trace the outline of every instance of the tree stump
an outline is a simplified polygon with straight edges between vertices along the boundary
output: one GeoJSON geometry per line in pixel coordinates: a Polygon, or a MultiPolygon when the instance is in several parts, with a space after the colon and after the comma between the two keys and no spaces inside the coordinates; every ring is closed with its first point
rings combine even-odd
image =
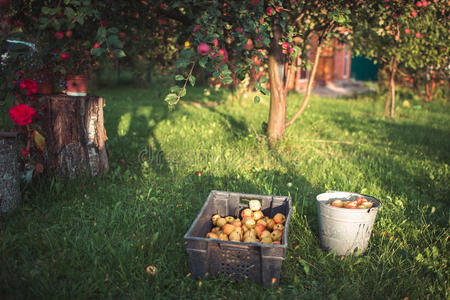
{"type": "Polygon", "coordinates": [[[16,143],[17,143],[17,135],[14,133],[6,133],[0,132],[0,212],[5,213],[10,211],[20,204],[21,200],[21,195],[19,177],[16,143]]]}
{"type": "Polygon", "coordinates": [[[106,144],[107,137],[104,125],[103,107],[105,106],[105,99],[95,96],[85,96],[77,97],[62,95],[49,95],[38,98],[38,102],[45,111],[44,116],[39,122],[46,138],[46,151],[44,160],[48,169],[55,170],[58,174],[72,178],[87,173],[93,176],[97,175],[105,171],[109,168],[106,144]]]}

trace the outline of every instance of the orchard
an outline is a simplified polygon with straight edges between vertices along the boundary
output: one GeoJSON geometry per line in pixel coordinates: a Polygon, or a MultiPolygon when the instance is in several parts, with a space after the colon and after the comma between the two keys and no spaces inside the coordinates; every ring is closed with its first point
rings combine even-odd
{"type": "Polygon", "coordinates": [[[0,266],[0,294],[6,299],[38,298],[235,299],[449,299],[448,245],[449,227],[448,209],[450,145],[449,58],[449,1],[385,0],[241,0],[147,0],[125,1],[101,0],[0,0],[0,266]],[[377,80],[361,80],[357,74],[370,75],[377,80]]]}

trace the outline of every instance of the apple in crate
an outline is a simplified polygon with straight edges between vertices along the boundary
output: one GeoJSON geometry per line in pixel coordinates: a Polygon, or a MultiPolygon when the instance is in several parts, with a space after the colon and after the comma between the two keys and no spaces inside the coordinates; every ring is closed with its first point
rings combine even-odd
{"type": "Polygon", "coordinates": [[[277,213],[273,218],[273,221],[278,224],[284,224],[286,220],[286,219],[285,215],[281,213],[277,213]]]}
{"type": "Polygon", "coordinates": [[[215,225],[217,224],[217,220],[221,218],[222,217],[218,214],[214,214],[216,215],[213,215],[211,219],[213,224],[215,225]]]}
{"type": "Polygon", "coordinates": [[[253,214],[253,218],[256,222],[257,221],[264,218],[264,215],[262,211],[258,210],[259,211],[254,211],[253,214]]]}
{"type": "Polygon", "coordinates": [[[275,223],[273,219],[269,219],[266,223],[267,223],[266,226],[267,229],[271,231],[271,229],[272,231],[275,225],[275,223]]]}
{"type": "Polygon", "coordinates": [[[216,233],[210,232],[208,234],[207,232],[206,238],[219,239],[218,235],[216,233]]]}
{"type": "Polygon", "coordinates": [[[226,223],[227,225],[227,222],[225,218],[219,218],[216,223],[216,225],[219,227],[223,227],[226,223]]]}
{"type": "Polygon", "coordinates": [[[253,216],[253,211],[251,209],[247,208],[245,209],[241,212],[241,218],[243,219],[247,217],[252,218],[253,216]]]}
{"type": "Polygon", "coordinates": [[[226,222],[232,224],[235,220],[236,219],[232,216],[228,216],[226,218],[225,216],[225,220],[228,221],[226,222]]]}
{"type": "Polygon", "coordinates": [[[227,235],[231,234],[235,229],[235,227],[233,225],[229,224],[225,224],[222,228],[223,233],[225,233],[227,235]]]}
{"type": "Polygon", "coordinates": [[[253,211],[259,211],[261,208],[261,202],[258,200],[250,200],[249,203],[249,208],[253,211]]]}

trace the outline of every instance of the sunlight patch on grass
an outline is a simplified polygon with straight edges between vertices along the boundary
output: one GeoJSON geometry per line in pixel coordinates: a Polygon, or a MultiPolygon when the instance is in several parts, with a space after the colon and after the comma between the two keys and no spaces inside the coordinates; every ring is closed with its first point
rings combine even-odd
{"type": "Polygon", "coordinates": [[[132,117],[130,112],[127,113],[123,114],[120,118],[119,125],[118,123],[117,134],[120,136],[126,136],[129,130],[132,117]]]}

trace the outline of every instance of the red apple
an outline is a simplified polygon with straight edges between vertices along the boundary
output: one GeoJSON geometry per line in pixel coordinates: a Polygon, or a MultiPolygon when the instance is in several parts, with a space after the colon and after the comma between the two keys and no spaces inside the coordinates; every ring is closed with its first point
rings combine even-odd
{"type": "Polygon", "coordinates": [[[285,215],[280,213],[278,213],[273,217],[273,221],[278,224],[284,224],[286,219],[285,215]]]}
{"type": "Polygon", "coordinates": [[[422,6],[422,2],[420,1],[419,1],[416,3],[417,7],[421,7],[422,6]]]}
{"type": "Polygon", "coordinates": [[[208,232],[210,233],[207,233],[206,238],[210,238],[217,239],[219,238],[217,234],[212,232],[208,232]]]}
{"type": "Polygon", "coordinates": [[[345,203],[344,206],[346,208],[351,209],[355,209],[359,206],[358,205],[357,201],[349,201],[345,203]]]}
{"type": "Polygon", "coordinates": [[[254,211],[253,214],[253,218],[256,222],[257,221],[263,218],[264,216],[263,212],[259,210],[258,211],[254,211]]]}
{"type": "Polygon", "coordinates": [[[241,218],[243,219],[247,217],[252,218],[253,216],[253,211],[251,209],[247,208],[245,209],[241,212],[241,218]]]}
{"type": "Polygon", "coordinates": [[[416,38],[421,38],[421,33],[419,32],[416,33],[416,38]]]}
{"type": "Polygon", "coordinates": [[[101,46],[97,43],[94,43],[93,48],[98,48],[101,46]]]}
{"type": "Polygon", "coordinates": [[[64,33],[60,31],[57,32],[56,31],[54,35],[56,39],[62,39],[64,37],[64,33]]]}
{"type": "Polygon", "coordinates": [[[272,7],[268,7],[266,10],[266,14],[268,15],[272,15],[273,13],[273,8],[272,7]]]}
{"type": "Polygon", "coordinates": [[[253,49],[253,43],[251,39],[248,39],[244,47],[244,49],[249,50],[253,49]]]}
{"type": "Polygon", "coordinates": [[[261,224],[256,224],[255,229],[257,235],[259,238],[264,230],[265,232],[265,227],[261,224]]]}
{"type": "Polygon", "coordinates": [[[408,28],[405,29],[405,34],[410,34],[411,30],[408,28]]]}
{"type": "Polygon", "coordinates": [[[229,235],[231,233],[235,230],[235,227],[233,225],[229,224],[225,224],[222,228],[222,230],[225,234],[229,235]]]}
{"type": "Polygon", "coordinates": [[[197,52],[202,55],[206,55],[210,52],[210,48],[208,44],[204,43],[200,43],[197,48],[197,52]]]}
{"type": "Polygon", "coordinates": [[[285,227],[284,226],[283,224],[275,224],[273,228],[273,231],[283,231],[285,227]]]}
{"type": "Polygon", "coordinates": [[[73,33],[72,30],[68,30],[65,32],[65,36],[67,37],[71,37],[73,33]]]}
{"type": "Polygon", "coordinates": [[[336,200],[332,202],[331,205],[337,207],[342,208],[344,206],[344,202],[341,200],[336,200]]]}

